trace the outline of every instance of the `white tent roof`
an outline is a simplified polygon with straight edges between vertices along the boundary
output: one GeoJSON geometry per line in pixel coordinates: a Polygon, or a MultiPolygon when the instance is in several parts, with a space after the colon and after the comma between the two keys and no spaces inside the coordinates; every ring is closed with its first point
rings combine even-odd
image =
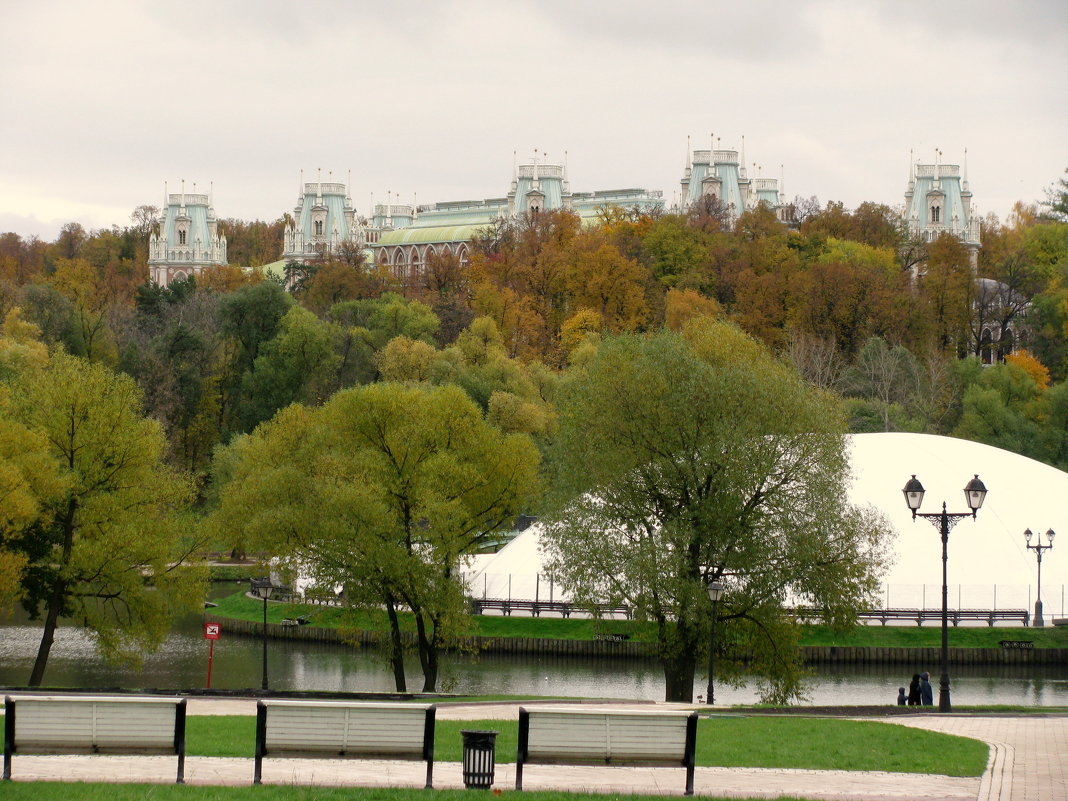
{"type": "MultiPolygon", "coordinates": [[[[977,473],[990,491],[976,520],[964,519],[950,532],[948,578],[952,606],[988,608],[1030,607],[1036,581],[1035,552],[1026,550],[1023,531],[1028,528],[1037,533],[1053,529],[1068,538],[1068,473],[1020,455],[967,440],[919,434],[882,433],[851,435],[854,482],[848,495],[854,504],[871,504],[884,513],[898,532],[893,549],[897,557],[884,580],[889,587],[889,606],[940,605],[941,545],[938,529],[922,519],[912,520],[901,490],[914,472],[927,490],[921,512],[938,512],[944,500],[950,513],[968,511],[962,488],[977,473]]],[[[545,579],[540,549],[541,525],[533,524],[497,553],[466,572],[471,593],[477,597],[518,598],[567,599],[545,579]]],[[[1068,549],[1066,542],[1043,556],[1043,594],[1047,615],[1061,616],[1063,592],[1068,582],[1068,554],[1060,557],[1059,548],[1068,549]]]]}

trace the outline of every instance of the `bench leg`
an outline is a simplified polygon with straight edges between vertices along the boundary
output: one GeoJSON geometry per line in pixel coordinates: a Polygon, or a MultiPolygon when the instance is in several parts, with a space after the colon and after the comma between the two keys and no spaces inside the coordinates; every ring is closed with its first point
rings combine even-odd
{"type": "Polygon", "coordinates": [[[15,741],[15,701],[8,696],[5,700],[5,741],[3,761],[3,780],[11,780],[11,763],[15,741]]]}
{"type": "Polygon", "coordinates": [[[517,761],[515,771],[516,769],[516,778],[515,789],[518,791],[522,791],[522,785],[523,765],[522,761],[517,761]]]}
{"type": "Polygon", "coordinates": [[[257,724],[254,769],[253,785],[257,785],[261,784],[262,767],[262,762],[266,747],[266,718],[267,710],[262,701],[257,701],[257,724]]]}
{"type": "Polygon", "coordinates": [[[694,784],[695,768],[692,764],[686,767],[687,774],[686,777],[686,785],[685,796],[694,796],[694,784]]]}

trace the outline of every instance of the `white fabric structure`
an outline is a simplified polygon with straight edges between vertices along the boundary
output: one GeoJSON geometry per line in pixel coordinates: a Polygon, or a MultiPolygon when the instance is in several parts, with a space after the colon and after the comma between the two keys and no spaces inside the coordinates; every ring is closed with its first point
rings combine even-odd
{"type": "MultiPolygon", "coordinates": [[[[962,487],[977,473],[990,492],[976,519],[962,519],[950,533],[948,572],[951,608],[1033,608],[1036,579],[1035,552],[1025,549],[1024,529],[1045,533],[1050,527],[1063,536],[1043,557],[1042,583],[1046,617],[1061,617],[1063,590],[1068,581],[1068,473],[1028,458],[976,442],[923,434],[882,433],[851,435],[853,482],[848,499],[855,504],[871,504],[883,513],[899,533],[893,545],[895,560],[884,579],[890,594],[881,601],[891,607],[940,607],[941,545],[939,530],[923,519],[912,520],[901,490],[914,473],[927,489],[921,512],[938,512],[944,500],[950,513],[968,512],[962,487]]],[[[482,557],[477,566],[465,571],[470,593],[476,597],[550,600],[569,600],[545,575],[540,547],[541,525],[534,523],[496,554],[482,557]]]]}

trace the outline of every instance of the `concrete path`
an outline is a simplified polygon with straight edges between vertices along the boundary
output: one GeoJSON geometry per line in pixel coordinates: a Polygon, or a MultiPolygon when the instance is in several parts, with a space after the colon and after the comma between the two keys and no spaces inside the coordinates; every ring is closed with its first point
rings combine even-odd
{"type": "MultiPolygon", "coordinates": [[[[907,725],[980,739],[993,745],[990,763],[982,779],[893,773],[772,769],[697,768],[695,779],[696,794],[739,798],[776,798],[786,795],[834,801],[1055,801],[1068,798],[1068,771],[1063,760],[1068,751],[1068,717],[1005,716],[987,717],[925,715],[877,719],[890,725],[907,725]]],[[[266,759],[263,782],[273,784],[393,786],[421,787],[426,776],[424,763],[370,760],[326,760],[266,759]]],[[[685,772],[677,768],[534,766],[524,770],[524,788],[668,795],[683,795],[685,772]]],[[[12,775],[16,781],[56,780],[173,782],[176,762],[173,757],[15,756],[12,775]]],[[[186,782],[192,785],[246,785],[252,782],[252,759],[186,757],[186,782]]],[[[491,704],[439,705],[438,718],[451,720],[518,719],[518,704],[491,704]]],[[[188,701],[188,714],[254,714],[256,701],[194,698],[188,701]]],[[[434,766],[435,788],[463,788],[460,764],[441,762],[434,766]]],[[[514,765],[498,763],[494,787],[506,790],[514,788],[514,765]]]]}

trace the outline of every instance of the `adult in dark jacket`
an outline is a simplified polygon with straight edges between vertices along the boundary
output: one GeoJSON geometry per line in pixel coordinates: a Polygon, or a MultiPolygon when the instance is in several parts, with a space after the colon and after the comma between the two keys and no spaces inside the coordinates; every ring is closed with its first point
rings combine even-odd
{"type": "Polygon", "coordinates": [[[920,674],[920,705],[929,706],[933,705],[933,689],[929,679],[929,672],[924,672],[920,674]]]}
{"type": "Polygon", "coordinates": [[[914,674],[909,686],[908,701],[908,706],[920,705],[921,700],[920,687],[920,674],[914,674]]]}

